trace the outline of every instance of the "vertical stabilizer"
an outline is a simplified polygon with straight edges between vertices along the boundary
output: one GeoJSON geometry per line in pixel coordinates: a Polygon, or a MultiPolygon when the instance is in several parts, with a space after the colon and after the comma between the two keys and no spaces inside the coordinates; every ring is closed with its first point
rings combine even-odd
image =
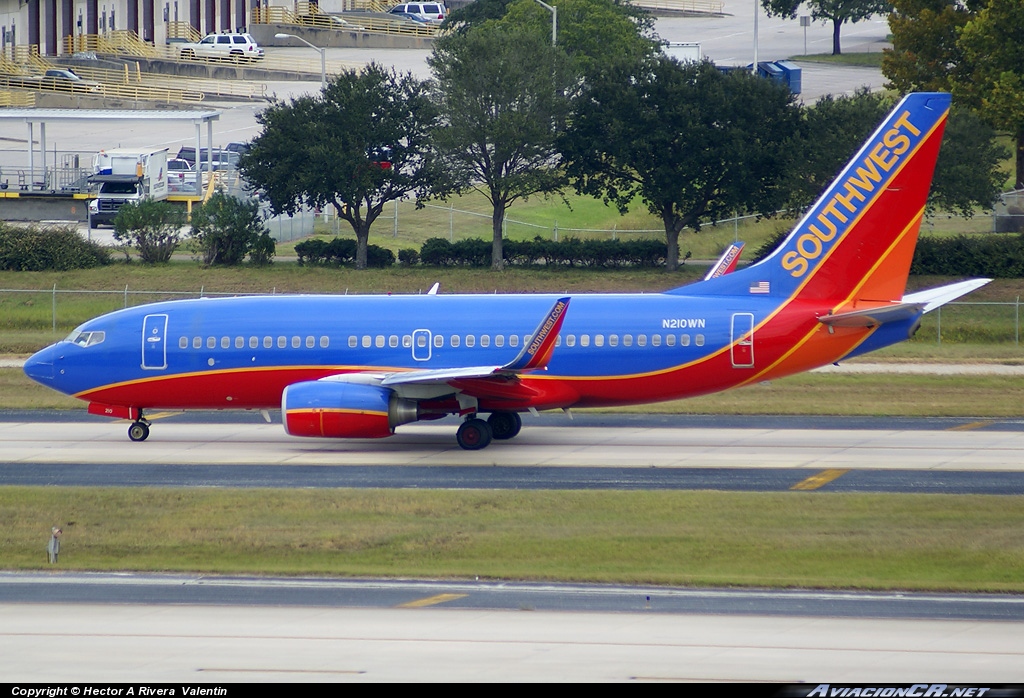
{"type": "Polygon", "coordinates": [[[844,303],[900,301],[903,294],[950,104],[948,93],[913,93],[900,102],[771,256],[745,269],[704,283],[703,292],[725,294],[761,294],[775,297],[819,299],[844,303]]]}

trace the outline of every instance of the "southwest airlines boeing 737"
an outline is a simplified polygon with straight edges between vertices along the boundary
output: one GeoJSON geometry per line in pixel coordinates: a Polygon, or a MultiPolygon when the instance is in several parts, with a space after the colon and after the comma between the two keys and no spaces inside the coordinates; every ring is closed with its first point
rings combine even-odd
{"type": "Polygon", "coordinates": [[[988,282],[978,279],[904,296],[904,291],[949,107],[950,95],[917,93],[904,98],[771,256],[746,268],[719,273],[688,286],[654,294],[548,296],[539,295],[279,296],[171,301],[120,310],[84,323],[66,339],[38,352],[26,362],[25,373],[38,382],[88,402],[90,413],[131,420],[129,439],[143,442],[150,433],[146,412],[155,409],[280,409],[288,435],[337,438],[389,437],[399,425],[456,414],[464,418],[456,434],[460,447],[475,450],[518,434],[523,411],[637,404],[701,395],[794,374],[894,344],[914,335],[923,314],[988,282]]]}

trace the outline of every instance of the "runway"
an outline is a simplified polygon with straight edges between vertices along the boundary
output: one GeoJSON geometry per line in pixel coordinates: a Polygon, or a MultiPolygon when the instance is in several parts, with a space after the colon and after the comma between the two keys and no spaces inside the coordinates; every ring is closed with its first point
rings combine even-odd
{"type": "MultiPolygon", "coordinates": [[[[0,672],[10,681],[102,681],[216,683],[322,681],[570,681],[967,682],[1020,682],[1024,663],[1024,600],[1020,596],[756,590],[680,589],[460,581],[227,579],[196,576],[82,575],[59,573],[0,573],[0,672]]],[[[453,423],[404,427],[390,440],[297,440],[255,415],[187,414],[156,420],[148,442],[128,442],[125,423],[65,414],[8,413],[0,416],[0,484],[44,484],[283,487],[695,488],[781,490],[821,479],[811,490],[1024,494],[1024,425],[1017,421],[581,415],[529,418],[520,437],[473,453],[455,446],[453,423]]]]}
{"type": "Polygon", "coordinates": [[[473,489],[704,489],[762,491],[813,489],[825,491],[978,494],[1024,494],[1024,425],[1017,421],[919,420],[812,418],[720,418],[718,427],[707,417],[586,415],[573,422],[564,417],[528,417],[518,438],[477,451],[463,451],[454,442],[455,421],[402,427],[396,436],[380,440],[301,439],[286,435],[279,424],[265,424],[257,415],[185,414],[154,421],[151,438],[142,444],[127,440],[125,423],[71,414],[61,422],[31,421],[35,412],[3,416],[0,426],[0,484],[11,485],[444,488],[473,489]]]}

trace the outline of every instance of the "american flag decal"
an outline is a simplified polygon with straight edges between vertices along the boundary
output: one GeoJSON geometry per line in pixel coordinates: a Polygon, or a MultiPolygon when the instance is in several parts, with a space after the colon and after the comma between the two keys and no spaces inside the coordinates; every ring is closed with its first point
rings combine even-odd
{"type": "Polygon", "coordinates": [[[766,294],[770,293],[770,282],[766,281],[759,281],[751,284],[748,291],[752,294],[766,294]]]}

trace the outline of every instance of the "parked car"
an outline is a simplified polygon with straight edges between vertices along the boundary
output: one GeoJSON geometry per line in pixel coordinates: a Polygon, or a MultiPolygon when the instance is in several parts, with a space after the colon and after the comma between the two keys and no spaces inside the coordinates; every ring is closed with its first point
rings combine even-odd
{"type": "Polygon", "coordinates": [[[179,191],[183,189],[194,190],[196,187],[197,175],[191,163],[184,159],[178,158],[174,158],[167,161],[167,170],[168,186],[171,191],[179,191]]]}
{"type": "Polygon", "coordinates": [[[447,14],[447,9],[443,3],[406,3],[397,5],[389,11],[389,14],[402,15],[400,16],[410,15],[420,21],[432,24],[439,24],[443,22],[447,14]]]}
{"type": "MultiPolygon", "coordinates": [[[[226,169],[230,167],[237,167],[240,156],[239,152],[229,149],[214,148],[212,154],[212,159],[215,165],[214,169],[226,169]]],[[[196,150],[194,146],[183,146],[178,150],[177,158],[184,160],[194,168],[196,167],[196,150]]],[[[208,148],[201,148],[199,160],[204,164],[210,159],[208,148]]]]}
{"type": "Polygon", "coordinates": [[[85,80],[71,69],[47,69],[42,76],[34,76],[25,80],[38,84],[41,89],[68,90],[74,92],[100,92],[102,88],[99,82],[85,80]]]}
{"type": "Polygon", "coordinates": [[[197,43],[183,43],[177,45],[180,57],[184,60],[191,60],[199,58],[218,60],[227,60],[239,62],[261,60],[264,56],[264,52],[250,34],[230,33],[223,34],[210,34],[197,43]]]}

